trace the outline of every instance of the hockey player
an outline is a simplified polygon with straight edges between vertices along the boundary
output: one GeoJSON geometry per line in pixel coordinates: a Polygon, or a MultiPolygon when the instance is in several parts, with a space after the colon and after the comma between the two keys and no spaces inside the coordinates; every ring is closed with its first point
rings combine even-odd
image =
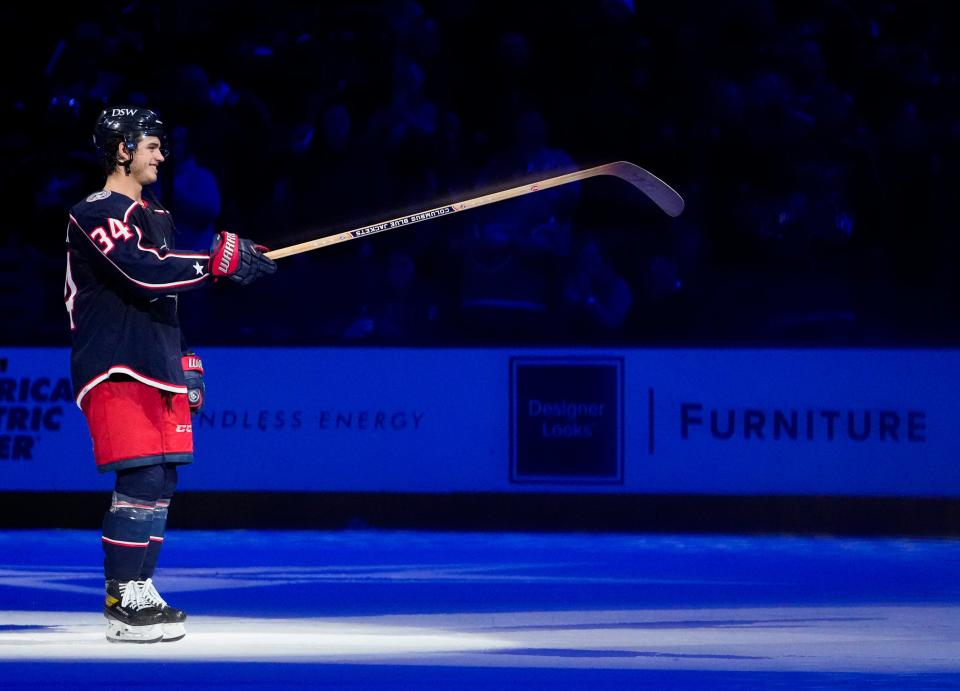
{"type": "Polygon", "coordinates": [[[185,635],[183,612],[166,604],[151,580],[163,540],[169,504],[177,482],[177,466],[192,462],[193,449],[191,416],[203,403],[203,371],[200,359],[184,349],[177,316],[177,293],[207,286],[220,278],[246,285],[277,268],[262,252],[265,248],[226,231],[218,234],[210,251],[175,251],[171,214],[153,199],[144,197],[144,188],[157,180],[157,169],[168,154],[165,127],[155,112],[144,108],[117,107],[104,110],[95,124],[94,143],[106,176],[105,186],[70,209],[68,226],[65,299],[72,336],[71,373],[77,403],[87,420],[99,472],[115,471],[115,489],[103,522],[102,542],[105,558],[107,640],[144,643],[178,640],[185,635]]]}

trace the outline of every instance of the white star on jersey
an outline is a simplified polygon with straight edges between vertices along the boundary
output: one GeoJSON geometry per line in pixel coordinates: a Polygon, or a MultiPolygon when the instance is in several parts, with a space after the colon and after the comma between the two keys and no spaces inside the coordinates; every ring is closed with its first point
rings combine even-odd
{"type": "Polygon", "coordinates": [[[204,268],[197,260],[193,266],[194,270],[195,269],[198,276],[203,275],[203,268],[204,268]]]}

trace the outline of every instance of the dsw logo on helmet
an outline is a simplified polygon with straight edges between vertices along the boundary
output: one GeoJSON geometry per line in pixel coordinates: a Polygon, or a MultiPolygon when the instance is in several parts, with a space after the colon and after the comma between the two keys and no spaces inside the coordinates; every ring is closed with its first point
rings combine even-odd
{"type": "Polygon", "coordinates": [[[154,111],[146,108],[122,107],[113,107],[103,110],[97,120],[94,133],[94,145],[102,155],[109,157],[114,155],[114,143],[118,137],[124,142],[128,150],[134,150],[139,139],[146,136],[155,136],[161,139],[161,151],[165,157],[169,155],[165,130],[163,122],[154,111]]]}

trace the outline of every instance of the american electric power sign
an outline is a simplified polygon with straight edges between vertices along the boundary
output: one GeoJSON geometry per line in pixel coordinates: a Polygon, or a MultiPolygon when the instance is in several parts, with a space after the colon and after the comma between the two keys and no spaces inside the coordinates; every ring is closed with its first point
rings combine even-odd
{"type": "MultiPolygon", "coordinates": [[[[960,496],[960,426],[956,418],[960,350],[688,350],[362,349],[312,348],[294,349],[198,348],[206,367],[207,405],[193,420],[196,462],[182,471],[179,485],[185,490],[464,492],[569,492],[735,494],[811,494],[861,496],[960,496]],[[250,378],[235,373],[263,371],[268,361],[268,374],[250,378]]],[[[60,348],[0,348],[0,490],[92,490],[112,487],[112,477],[97,475],[85,422],[69,391],[69,350],[60,348]]]]}

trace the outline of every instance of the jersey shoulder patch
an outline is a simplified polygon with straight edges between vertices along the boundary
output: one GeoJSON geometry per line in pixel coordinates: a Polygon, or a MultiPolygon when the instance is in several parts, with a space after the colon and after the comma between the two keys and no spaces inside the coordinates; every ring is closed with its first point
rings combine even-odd
{"type": "Polygon", "coordinates": [[[111,191],[105,189],[96,192],[88,196],[85,201],[88,202],[94,202],[105,199],[111,195],[111,191]]]}
{"type": "Polygon", "coordinates": [[[90,195],[71,209],[71,213],[77,220],[82,228],[91,229],[106,222],[108,218],[112,218],[123,221],[131,206],[138,206],[133,200],[120,193],[112,193],[108,190],[101,190],[90,195]]]}

